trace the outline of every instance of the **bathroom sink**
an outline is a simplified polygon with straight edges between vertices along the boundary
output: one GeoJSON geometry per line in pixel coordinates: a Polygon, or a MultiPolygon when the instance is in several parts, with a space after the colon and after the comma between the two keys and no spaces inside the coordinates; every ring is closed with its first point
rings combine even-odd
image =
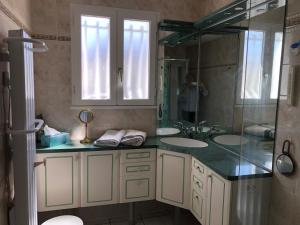
{"type": "Polygon", "coordinates": [[[224,145],[241,145],[246,144],[248,143],[248,139],[239,135],[222,135],[218,136],[213,139],[216,143],[224,145]]]}
{"type": "Polygon", "coordinates": [[[174,135],[180,133],[180,130],[176,128],[157,128],[156,133],[157,135],[161,136],[174,135]]]}
{"type": "Polygon", "coordinates": [[[186,138],[170,137],[168,138],[161,138],[160,141],[166,144],[177,146],[184,147],[201,148],[207,147],[208,145],[207,143],[200,141],[192,139],[186,138]]]}

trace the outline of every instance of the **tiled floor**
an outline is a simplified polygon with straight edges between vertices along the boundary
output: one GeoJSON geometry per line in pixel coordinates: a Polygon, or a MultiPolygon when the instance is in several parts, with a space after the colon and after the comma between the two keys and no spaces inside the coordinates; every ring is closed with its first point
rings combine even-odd
{"type": "MultiPolygon", "coordinates": [[[[173,225],[171,217],[165,216],[160,216],[162,217],[145,218],[138,219],[136,222],[136,225],[173,225]]],[[[128,225],[128,222],[124,221],[126,222],[112,222],[104,224],[102,225],[128,225]]]]}
{"type": "MultiPolygon", "coordinates": [[[[169,216],[158,216],[160,217],[145,218],[141,218],[137,220],[136,225],[173,225],[173,218],[169,216]]],[[[181,225],[200,225],[197,221],[192,218],[187,218],[183,217],[181,225]]],[[[126,222],[113,222],[102,224],[103,225],[128,225],[128,222],[124,221],[126,222]]]]}

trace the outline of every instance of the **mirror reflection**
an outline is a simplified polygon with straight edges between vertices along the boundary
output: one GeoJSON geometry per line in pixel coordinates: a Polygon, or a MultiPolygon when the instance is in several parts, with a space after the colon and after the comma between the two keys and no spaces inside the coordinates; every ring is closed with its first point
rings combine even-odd
{"type": "Polygon", "coordinates": [[[276,117],[282,53],[283,32],[285,12],[285,1],[273,1],[267,4],[258,5],[244,15],[242,21],[237,21],[229,27],[226,23],[216,29],[201,33],[201,35],[179,45],[173,46],[164,46],[164,58],[159,60],[159,83],[158,104],[159,108],[158,127],[179,127],[182,135],[207,139],[218,145],[243,156],[250,161],[268,170],[272,170],[273,165],[272,161],[275,135],[276,117]]]}
{"type": "Polygon", "coordinates": [[[81,122],[86,124],[91,122],[93,119],[93,113],[90,111],[86,110],[82,110],[79,114],[79,119],[81,122]]]}

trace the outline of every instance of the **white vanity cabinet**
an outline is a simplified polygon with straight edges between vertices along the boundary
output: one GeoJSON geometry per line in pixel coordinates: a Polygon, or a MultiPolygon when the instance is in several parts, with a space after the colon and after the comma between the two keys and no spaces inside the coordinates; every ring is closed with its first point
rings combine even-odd
{"type": "Polygon", "coordinates": [[[190,208],[190,189],[191,159],[190,155],[174,152],[162,150],[157,150],[157,173],[156,196],[156,200],[176,206],[188,209],[190,208]]]}
{"type": "Polygon", "coordinates": [[[120,151],[113,150],[115,151],[107,151],[85,152],[81,153],[81,207],[104,205],[109,204],[114,204],[119,202],[119,165],[120,151]]]}
{"type": "Polygon", "coordinates": [[[79,188],[80,184],[79,175],[79,163],[80,153],[48,153],[46,154],[37,154],[36,160],[44,163],[36,167],[37,183],[38,209],[39,213],[43,211],[55,210],[79,207],[80,203],[79,194],[79,188]]]}
{"type": "Polygon", "coordinates": [[[131,202],[142,201],[155,199],[155,195],[156,161],[156,149],[136,149],[132,150],[125,150],[121,151],[120,170],[120,203],[131,202]]]}
{"type": "Polygon", "coordinates": [[[192,158],[191,188],[191,204],[190,208],[192,213],[199,221],[203,225],[229,225],[230,209],[231,186],[231,182],[223,178],[214,172],[194,158],[192,158]]]}

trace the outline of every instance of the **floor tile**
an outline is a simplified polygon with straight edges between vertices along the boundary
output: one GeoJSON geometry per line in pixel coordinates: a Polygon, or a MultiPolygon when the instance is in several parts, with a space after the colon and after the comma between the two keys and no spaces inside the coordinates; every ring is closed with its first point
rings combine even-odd
{"type": "Polygon", "coordinates": [[[171,218],[167,216],[162,216],[164,217],[147,218],[143,219],[145,225],[173,225],[172,220],[171,218]]]}

